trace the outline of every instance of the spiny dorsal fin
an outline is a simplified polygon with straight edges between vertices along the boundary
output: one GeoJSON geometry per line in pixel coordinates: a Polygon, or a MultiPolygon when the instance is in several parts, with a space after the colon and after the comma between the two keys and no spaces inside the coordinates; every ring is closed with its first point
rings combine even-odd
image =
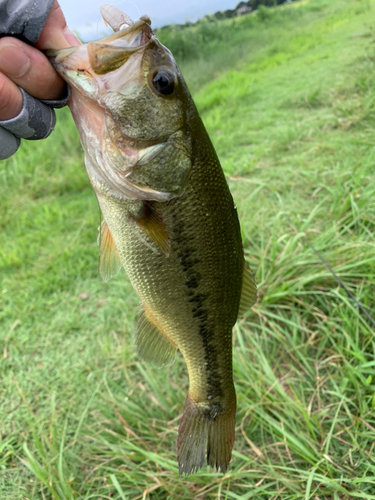
{"type": "Polygon", "coordinates": [[[105,221],[102,221],[99,231],[98,243],[99,245],[99,271],[104,281],[107,282],[114,276],[118,273],[122,266],[119,255],[111,234],[105,221]]]}
{"type": "Polygon", "coordinates": [[[244,261],[243,275],[242,282],[241,297],[238,315],[238,319],[255,304],[257,300],[257,288],[254,274],[248,266],[246,262],[244,261]]]}
{"type": "Polygon", "coordinates": [[[175,358],[176,348],[152,321],[143,306],[138,319],[136,330],[136,340],[137,352],[140,358],[154,366],[161,367],[172,364],[175,358]]]}
{"type": "Polygon", "coordinates": [[[132,217],[139,227],[142,230],[156,243],[166,256],[169,256],[170,252],[170,241],[166,225],[158,211],[152,206],[150,202],[144,201],[140,214],[132,217]]]}

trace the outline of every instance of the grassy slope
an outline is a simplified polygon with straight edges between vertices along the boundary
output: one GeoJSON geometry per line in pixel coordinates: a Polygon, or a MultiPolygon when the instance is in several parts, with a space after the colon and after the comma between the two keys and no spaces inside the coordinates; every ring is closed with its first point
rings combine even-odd
{"type": "Polygon", "coordinates": [[[0,499],[164,499],[187,498],[326,499],[375,498],[375,465],[373,460],[375,388],[374,336],[371,327],[307,245],[311,240],[360,301],[375,315],[374,298],[375,153],[374,146],[375,106],[375,0],[315,0],[279,8],[271,13],[222,22],[219,38],[201,47],[200,59],[181,60],[181,66],[227,173],[241,218],[246,252],[259,281],[261,302],[235,328],[234,366],[238,395],[237,436],[231,470],[224,476],[204,470],[190,478],[178,478],[175,456],[176,435],[187,388],[187,373],[181,358],[168,370],[151,369],[136,360],[132,335],[138,300],[123,272],[105,285],[98,276],[96,236],[100,213],[82,165],[82,155],[75,130],[66,111],[60,112],[58,130],[45,142],[24,144],[16,156],[0,164],[1,233],[0,270],[0,499]]]}

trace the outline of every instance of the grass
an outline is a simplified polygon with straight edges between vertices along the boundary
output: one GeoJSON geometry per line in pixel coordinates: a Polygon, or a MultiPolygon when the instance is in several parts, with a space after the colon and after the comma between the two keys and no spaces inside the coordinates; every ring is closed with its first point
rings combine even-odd
{"type": "Polygon", "coordinates": [[[139,362],[134,352],[133,333],[138,300],[123,271],[106,285],[98,276],[97,228],[101,217],[85,172],[78,137],[67,110],[59,112],[57,131],[49,139],[35,143],[23,142],[19,153],[0,165],[1,234],[0,261],[0,498],[6,500],[243,499],[324,500],[375,499],[375,330],[309,246],[310,241],[374,318],[375,314],[375,180],[375,45],[374,0],[306,0],[253,15],[222,21],[218,25],[188,28],[183,36],[195,42],[194,55],[179,50],[180,34],[159,34],[176,49],[180,65],[220,157],[239,210],[247,259],[256,273],[261,300],[234,328],[234,370],[238,401],[236,442],[230,470],[224,476],[205,469],[194,476],[179,478],[176,461],[176,437],[187,389],[187,371],[180,357],[172,367],[158,371],[139,362]]]}

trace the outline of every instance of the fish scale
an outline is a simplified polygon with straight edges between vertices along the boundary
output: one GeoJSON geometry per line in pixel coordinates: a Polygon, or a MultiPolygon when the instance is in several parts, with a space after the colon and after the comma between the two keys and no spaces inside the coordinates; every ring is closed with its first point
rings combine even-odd
{"type": "Polygon", "coordinates": [[[225,177],[214,149],[172,55],[153,35],[148,17],[129,25],[129,18],[107,5],[104,10],[108,22],[118,29],[121,19],[127,19],[127,27],[98,42],[51,54],[55,68],[72,87],[71,109],[85,152],[86,167],[103,215],[100,245],[100,271],[106,282],[123,266],[142,303],[136,330],[137,353],[145,362],[158,366],[165,366],[172,363],[178,348],[186,362],[189,376],[189,390],[180,424],[177,447],[180,474],[191,474],[206,463],[225,473],[230,461],[234,438],[236,399],[232,375],[232,328],[239,314],[256,301],[256,285],[252,274],[245,263],[237,214],[225,177]]]}

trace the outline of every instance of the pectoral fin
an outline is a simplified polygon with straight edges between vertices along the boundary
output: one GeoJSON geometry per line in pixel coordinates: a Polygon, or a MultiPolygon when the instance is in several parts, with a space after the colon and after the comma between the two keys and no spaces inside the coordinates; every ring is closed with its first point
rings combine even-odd
{"type": "Polygon", "coordinates": [[[116,247],[111,234],[105,221],[103,221],[100,227],[99,232],[98,240],[99,248],[99,271],[104,281],[107,282],[114,276],[118,273],[122,266],[119,254],[116,247]]]}
{"type": "Polygon", "coordinates": [[[141,230],[143,231],[153,240],[166,256],[169,256],[170,252],[170,240],[165,222],[160,214],[150,202],[144,201],[142,207],[140,214],[132,217],[132,218],[141,230]]]}
{"type": "Polygon", "coordinates": [[[140,358],[154,366],[161,367],[166,366],[173,363],[177,349],[167,338],[155,324],[150,317],[150,314],[146,314],[146,309],[142,308],[139,317],[136,329],[136,340],[137,352],[140,358]]]}
{"type": "Polygon", "coordinates": [[[239,310],[238,314],[238,318],[240,317],[247,311],[256,303],[257,299],[257,288],[254,274],[248,266],[246,262],[244,261],[243,275],[242,282],[241,297],[239,310]]]}

